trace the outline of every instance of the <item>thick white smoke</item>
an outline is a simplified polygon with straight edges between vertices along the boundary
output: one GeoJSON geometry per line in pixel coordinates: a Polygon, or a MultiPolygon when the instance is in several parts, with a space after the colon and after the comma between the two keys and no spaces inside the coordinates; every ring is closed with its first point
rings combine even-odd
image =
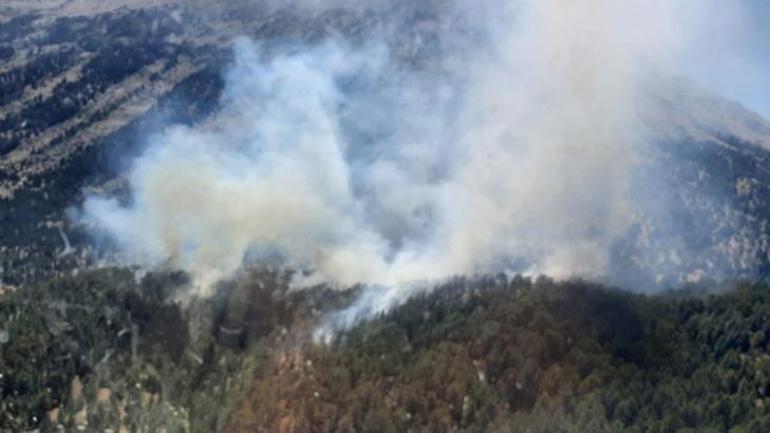
{"type": "Polygon", "coordinates": [[[101,228],[136,262],[148,265],[169,264],[188,271],[202,290],[239,269],[245,261],[269,261],[309,272],[304,285],[322,281],[345,286],[363,282],[387,287],[373,303],[375,311],[395,302],[418,281],[476,272],[507,271],[545,273],[557,276],[605,276],[612,247],[635,221],[636,208],[629,195],[639,143],[644,142],[635,105],[652,72],[671,63],[686,30],[675,30],[683,3],[672,1],[619,1],[522,0],[508,3],[499,1],[433,6],[447,9],[430,30],[441,42],[423,67],[401,61],[407,48],[420,49],[421,38],[402,43],[409,33],[399,28],[364,45],[338,40],[266,54],[257,43],[241,40],[235,44],[235,64],[229,69],[222,111],[214,128],[173,127],[151,139],[146,153],[136,160],[129,177],[133,201],[126,207],[111,199],[90,197],[83,206],[83,219],[101,228]]]}

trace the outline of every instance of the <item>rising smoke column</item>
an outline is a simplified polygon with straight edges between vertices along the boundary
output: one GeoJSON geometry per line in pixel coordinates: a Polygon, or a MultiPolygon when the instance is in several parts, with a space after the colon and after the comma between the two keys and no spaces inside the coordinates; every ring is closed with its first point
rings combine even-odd
{"type": "MultiPolygon", "coordinates": [[[[152,139],[149,149],[135,162],[130,181],[134,203],[129,207],[122,207],[113,199],[89,199],[84,206],[84,216],[107,231],[121,248],[135,260],[148,265],[170,261],[175,266],[189,271],[203,290],[240,268],[247,252],[254,250],[266,255],[280,255],[288,265],[300,268],[334,266],[339,257],[356,257],[362,267],[377,267],[381,239],[360,223],[356,201],[351,191],[350,168],[344,159],[345,144],[341,139],[336,113],[341,97],[333,79],[363,66],[334,45],[317,47],[309,52],[275,58],[264,65],[259,58],[258,47],[242,39],[235,46],[236,65],[227,74],[228,85],[223,98],[223,123],[218,131],[200,131],[184,127],[174,127],[152,139]]],[[[334,273],[342,285],[360,281],[380,271],[374,268],[358,269],[348,266],[334,273]]]]}
{"type": "Polygon", "coordinates": [[[134,262],[149,266],[168,264],[189,272],[203,293],[248,262],[269,262],[310,272],[298,285],[326,282],[346,287],[358,282],[385,287],[366,311],[387,308],[421,285],[416,282],[475,272],[509,271],[606,278],[612,249],[634,223],[639,209],[629,195],[640,144],[644,141],[634,103],[647,84],[648,71],[666,64],[673,35],[667,32],[678,2],[540,0],[506,2],[490,0],[467,6],[459,2],[433,7],[446,9],[409,40],[413,23],[398,15],[387,17],[381,32],[364,44],[337,39],[281,50],[264,50],[255,42],[240,40],[234,44],[235,61],[226,74],[226,86],[215,130],[174,126],[153,138],[130,172],[131,205],[125,206],[110,198],[89,197],[83,205],[82,219],[107,235],[134,262]],[[425,53],[425,34],[439,40],[431,52],[425,53]],[[410,58],[408,47],[424,58],[410,58]]]}

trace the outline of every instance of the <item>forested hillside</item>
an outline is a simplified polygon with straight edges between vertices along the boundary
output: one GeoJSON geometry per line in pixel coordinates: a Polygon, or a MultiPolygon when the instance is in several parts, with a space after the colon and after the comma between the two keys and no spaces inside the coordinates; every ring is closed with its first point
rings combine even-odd
{"type": "Polygon", "coordinates": [[[320,290],[301,293],[286,292],[287,275],[257,272],[240,284],[223,285],[213,301],[173,301],[186,280],[182,274],[150,274],[137,279],[133,271],[116,269],[85,273],[0,297],[0,348],[1,428],[14,432],[39,426],[45,431],[81,426],[91,431],[155,431],[374,432],[602,432],[703,432],[765,432],[770,428],[766,397],[770,391],[770,292],[765,285],[738,284],[718,294],[699,289],[653,296],[636,295],[587,283],[500,277],[457,279],[435,291],[413,299],[389,313],[339,334],[331,344],[312,343],[309,336],[323,313],[347,304],[351,295],[320,290]]]}
{"type": "Polygon", "coordinates": [[[519,278],[508,284],[493,279],[478,281],[460,280],[439,291],[411,301],[391,313],[344,333],[331,347],[305,346],[303,350],[281,354],[267,377],[259,381],[226,431],[411,432],[695,432],[762,432],[770,430],[770,415],[766,400],[770,384],[769,336],[770,296],[766,286],[742,285],[721,295],[675,294],[649,297],[629,294],[580,282],[557,284],[542,278],[535,283],[519,278]]]}
{"type": "Polygon", "coordinates": [[[770,425],[770,121],[667,71],[643,70],[647,83],[636,92],[614,73],[634,68],[595,40],[625,52],[626,29],[616,34],[611,12],[596,26],[594,9],[569,20],[555,1],[542,0],[545,33],[501,35],[512,28],[501,8],[511,2],[420,0],[357,1],[185,0],[0,0],[0,432],[46,432],[491,433],[768,433],[770,425]],[[181,186],[144,200],[142,156],[169,149],[153,187],[181,186]],[[385,313],[360,317],[321,340],[316,332],[360,301],[367,313],[398,298],[385,313]],[[86,218],[88,203],[109,204],[116,218],[86,218]],[[196,282],[190,263],[212,265],[216,279],[196,282]],[[161,139],[165,132],[187,130],[179,141],[202,143],[187,149],[161,139]],[[213,178],[197,165],[221,157],[213,178]],[[438,286],[415,294],[400,289],[411,284],[438,286]],[[191,252],[208,244],[218,247],[192,261],[191,252]],[[517,276],[553,272],[564,280],[517,276]],[[587,275],[618,287],[570,278],[587,275]],[[365,297],[383,283],[382,298],[365,297]],[[127,250],[125,239],[149,247],[127,250]],[[179,199],[182,213],[165,212],[179,199]],[[225,188],[199,196],[210,184],[225,188]],[[220,270],[217,260],[236,253],[220,270]]]}

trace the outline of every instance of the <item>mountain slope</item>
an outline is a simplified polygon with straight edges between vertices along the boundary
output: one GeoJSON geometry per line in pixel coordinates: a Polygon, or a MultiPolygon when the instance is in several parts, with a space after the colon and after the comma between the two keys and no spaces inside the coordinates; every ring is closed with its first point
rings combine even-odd
{"type": "Polygon", "coordinates": [[[286,348],[275,355],[268,374],[258,379],[249,397],[233,418],[226,432],[448,432],[600,432],[763,431],[770,427],[765,397],[770,389],[769,329],[764,319],[770,311],[767,287],[745,286],[720,296],[638,297],[582,283],[555,284],[544,279],[534,283],[521,279],[510,282],[490,280],[459,281],[406,304],[372,322],[361,324],[343,335],[330,347],[286,348]]]}
{"type": "Polygon", "coordinates": [[[185,284],[182,275],[149,274],[139,279],[128,270],[102,270],[6,294],[0,300],[1,427],[15,431],[39,426],[43,432],[83,427],[90,431],[148,428],[170,431],[363,432],[416,431],[627,432],[662,431],[762,432],[767,429],[770,382],[770,331],[765,320],[770,312],[770,292],[766,286],[744,284],[718,293],[699,290],[650,296],[635,295],[579,281],[559,283],[543,278],[534,281],[520,277],[458,278],[375,319],[355,326],[328,345],[313,344],[308,337],[323,315],[351,302],[350,294],[320,290],[294,294],[284,289],[291,276],[270,273],[252,274],[236,286],[223,286],[212,301],[195,301],[183,308],[173,301],[174,288],[185,284]]]}
{"type": "Polygon", "coordinates": [[[644,126],[644,145],[635,171],[633,200],[640,204],[637,222],[610,254],[608,278],[625,289],[662,289],[690,284],[719,289],[642,296],[579,281],[497,277],[461,278],[346,331],[328,345],[313,342],[311,335],[325,316],[352,304],[359,289],[341,292],[318,286],[302,293],[290,290],[292,272],[250,268],[213,288],[211,300],[191,296],[189,277],[180,272],[109,267],[116,251],[71,217],[88,193],[130,202],[125,172],[150,136],[176,123],[207,131],[228,125],[221,103],[232,38],[245,34],[265,46],[267,53],[339,38],[356,43],[388,30],[395,65],[429,75],[444,66],[434,61],[440,49],[441,2],[391,1],[387,6],[406,19],[394,26],[382,10],[322,9],[311,14],[251,1],[11,0],[0,4],[0,397],[0,430],[188,431],[369,432],[580,432],[770,432],[767,395],[770,391],[770,293],[764,283],[770,270],[770,121],[682,80],[659,77],[651,93],[635,102],[644,126]],[[738,277],[758,283],[713,283],[738,277]]]}
{"type": "MultiPolygon", "coordinates": [[[[79,267],[86,267],[99,258],[81,227],[74,227],[65,213],[83,201],[84,193],[122,194],[130,159],[140,153],[148,138],[170,124],[217,125],[216,113],[223,85],[222,74],[231,60],[231,43],[236,36],[250,36],[268,45],[316,41],[331,35],[359,37],[366,32],[377,32],[378,21],[349,11],[333,9],[310,16],[291,9],[271,9],[256,2],[166,2],[156,6],[134,1],[88,2],[68,1],[12,2],[5,6],[6,20],[0,28],[0,49],[8,58],[0,70],[0,270],[0,284],[12,286],[39,281],[79,267]],[[73,244],[75,254],[63,254],[67,242],[73,244]]],[[[404,36],[404,46],[420,35],[404,36]]]]}
{"type": "MultiPolygon", "coordinates": [[[[12,286],[40,280],[99,260],[82,228],[71,225],[64,212],[82,202],[84,191],[121,196],[125,186],[124,172],[131,158],[141,152],[145,140],[168,125],[178,123],[213,127],[222,121],[216,116],[223,83],[221,75],[231,60],[229,45],[235,35],[249,35],[267,45],[299,40],[309,43],[329,37],[360,39],[390,25],[382,13],[329,8],[314,15],[283,9],[268,9],[250,4],[208,2],[190,5],[168,4],[151,8],[135,2],[115,2],[108,11],[79,2],[44,2],[26,9],[14,9],[14,16],[4,24],[0,42],[10,56],[0,75],[3,94],[0,104],[0,249],[1,283],[12,286]],[[73,244],[75,254],[63,254],[68,243],[73,244]]],[[[761,277],[768,262],[767,220],[769,173],[768,152],[770,124],[757,115],[681,80],[659,78],[651,93],[637,103],[649,143],[638,171],[634,201],[641,203],[643,215],[610,264],[613,281],[643,287],[672,284],[700,278],[761,277]]],[[[405,68],[418,68],[435,53],[427,43],[441,19],[436,6],[398,5],[400,14],[411,18],[414,31],[399,33],[393,44],[405,68]]]]}

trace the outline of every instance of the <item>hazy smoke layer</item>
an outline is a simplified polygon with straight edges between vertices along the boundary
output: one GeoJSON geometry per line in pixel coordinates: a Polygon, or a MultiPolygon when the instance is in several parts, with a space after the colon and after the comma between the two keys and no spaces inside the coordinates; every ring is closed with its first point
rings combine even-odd
{"type": "Polygon", "coordinates": [[[639,147],[644,144],[635,103],[653,72],[669,65],[686,33],[679,18],[679,1],[613,1],[524,0],[511,2],[489,1],[431,6],[440,13],[416,23],[396,14],[366,45],[338,40],[268,52],[255,43],[242,39],[235,44],[235,63],[226,74],[227,84],[217,129],[174,127],[152,139],[145,154],[136,161],[129,177],[133,200],[128,207],[109,199],[90,197],[83,206],[84,219],[105,231],[136,262],[149,265],[170,264],[190,272],[203,290],[237,270],[245,262],[272,262],[307,271],[304,283],[329,282],[345,286],[362,282],[391,288],[371,304],[387,306],[416,281],[477,272],[506,271],[545,273],[557,276],[607,276],[613,246],[625,238],[639,211],[630,193],[639,147]]]}

